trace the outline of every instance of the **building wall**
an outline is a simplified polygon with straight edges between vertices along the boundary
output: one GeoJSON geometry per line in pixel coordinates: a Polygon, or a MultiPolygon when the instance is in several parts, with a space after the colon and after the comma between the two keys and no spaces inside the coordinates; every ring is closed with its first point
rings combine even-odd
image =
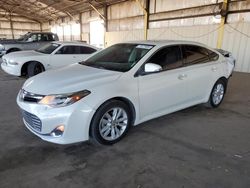
{"type": "MultiPolygon", "coordinates": [[[[96,19],[100,19],[98,15],[95,11],[88,11],[80,14],[74,15],[71,17],[59,18],[58,20],[51,22],[47,23],[43,23],[43,31],[51,31],[57,33],[61,41],[84,41],[88,43],[90,42],[90,22],[96,19]]],[[[99,9],[99,11],[103,14],[104,9],[99,9]]]]}
{"type": "Polygon", "coordinates": [[[125,2],[109,6],[107,11],[108,15],[108,31],[122,31],[135,30],[142,29],[143,27],[143,12],[139,6],[138,6],[137,2],[133,1],[127,1],[129,2],[125,2]]]}
{"type": "MultiPolygon", "coordinates": [[[[221,18],[213,16],[206,16],[181,19],[168,19],[170,18],[201,14],[209,14],[218,12],[218,7],[209,5],[217,2],[217,0],[206,0],[202,1],[192,0],[178,0],[178,3],[173,3],[173,1],[159,0],[150,0],[150,10],[148,36],[148,40],[164,40],[168,39],[185,40],[197,41],[208,45],[208,46],[216,48],[217,44],[221,18]],[[205,7],[201,7],[182,10],[184,8],[196,7],[205,5],[205,7]],[[163,18],[169,18],[166,20],[163,18]],[[158,19],[164,19],[161,21],[158,19]]],[[[119,42],[140,40],[144,40],[144,18],[142,10],[135,0],[131,0],[129,1],[116,4],[107,7],[107,31],[105,35],[105,45],[106,47],[119,42]]],[[[228,16],[228,23],[225,27],[222,48],[232,52],[237,59],[236,70],[243,72],[250,72],[250,56],[249,58],[250,44],[249,38],[250,32],[250,13],[241,13],[239,14],[232,14],[228,16]]],[[[75,16],[75,20],[71,18],[58,19],[57,22],[43,24],[43,30],[50,30],[53,28],[57,28],[56,32],[59,33],[60,40],[71,40],[78,38],[89,43],[90,41],[90,21],[99,18],[98,14],[93,9],[92,11],[88,11],[75,16]],[[75,23],[77,19],[81,26],[79,35],[75,36],[71,33],[68,37],[64,32],[66,27],[75,23]]],[[[235,10],[250,9],[250,5],[245,1],[234,1],[228,9],[232,11],[235,10]]],[[[98,9],[103,15],[104,13],[104,9],[98,9]]],[[[145,6],[145,0],[141,0],[142,4],[145,6]]],[[[223,0],[219,0],[218,2],[223,2],[223,0]]]]}
{"type": "MultiPolygon", "coordinates": [[[[219,22],[220,24],[221,19],[214,16],[204,16],[202,17],[198,17],[182,19],[178,19],[162,21],[150,22],[148,32],[148,40],[185,40],[201,42],[211,47],[215,48],[217,47],[218,35],[220,27],[219,22]]],[[[242,72],[250,72],[250,13],[241,13],[239,14],[231,14],[228,18],[228,24],[225,24],[222,48],[231,52],[237,60],[237,62],[235,70],[242,72]]],[[[181,0],[177,3],[173,3],[172,1],[156,0],[150,0],[150,20],[165,18],[182,16],[195,14],[195,11],[205,12],[209,13],[216,10],[210,7],[200,8],[198,10],[192,9],[186,11],[168,12],[173,10],[196,6],[207,5],[212,3],[216,3],[216,0],[199,1],[193,0],[187,1],[181,0]]],[[[134,19],[139,19],[142,14],[143,13],[137,12],[137,16],[133,15],[128,15],[128,18],[114,19],[116,22],[116,26],[109,27],[109,31],[106,34],[105,39],[106,47],[116,43],[121,42],[129,41],[144,40],[143,18],[140,20],[140,24],[137,23],[136,27],[131,23],[134,19]],[[126,24],[131,18],[132,18],[130,23],[126,24]]],[[[229,10],[236,10],[249,9],[250,5],[243,1],[232,4],[229,10]]],[[[123,7],[121,8],[116,4],[120,15],[124,15],[128,8],[123,7]]],[[[108,18],[112,20],[112,16],[108,18]]],[[[112,5],[110,9],[112,11],[112,5]]],[[[113,13],[107,12],[111,14],[113,13]]],[[[111,21],[112,25],[113,21],[111,21]]]]}
{"type": "MultiPolygon", "coordinates": [[[[40,23],[24,18],[17,15],[13,15],[12,17],[13,29],[14,38],[16,39],[28,32],[35,31],[39,31],[41,30],[40,25],[40,23]]],[[[9,18],[6,14],[5,12],[0,10],[0,38],[3,38],[12,39],[12,35],[11,24],[9,18]]]]}
{"type": "Polygon", "coordinates": [[[226,25],[225,29],[224,38],[222,46],[222,49],[228,50],[228,51],[232,52],[237,61],[235,70],[237,71],[250,73],[250,26],[250,22],[235,22],[237,23],[233,23],[226,25]]]}
{"type": "MultiPolygon", "coordinates": [[[[217,46],[219,24],[215,24],[211,25],[202,25],[192,26],[176,27],[164,28],[148,29],[148,40],[184,40],[195,41],[200,42],[214,48],[217,46]]],[[[223,42],[221,48],[232,52],[237,61],[235,70],[242,72],[250,72],[250,22],[238,22],[225,25],[223,42]]],[[[107,46],[120,42],[130,41],[143,40],[144,36],[144,30],[137,30],[135,31],[107,32],[105,37],[107,46]]]]}

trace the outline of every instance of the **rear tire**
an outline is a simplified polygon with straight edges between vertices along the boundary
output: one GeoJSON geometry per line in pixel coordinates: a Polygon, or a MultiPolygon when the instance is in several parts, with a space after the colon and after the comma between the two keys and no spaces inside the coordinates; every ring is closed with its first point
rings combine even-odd
{"type": "Polygon", "coordinates": [[[30,62],[27,67],[27,76],[30,77],[31,77],[40,73],[44,71],[45,70],[42,64],[38,62],[30,62]]]}
{"type": "Polygon", "coordinates": [[[116,143],[122,139],[127,133],[131,125],[132,119],[130,110],[128,106],[124,103],[118,100],[112,100],[103,104],[96,112],[92,119],[90,127],[90,141],[95,144],[100,145],[100,144],[107,145],[111,145],[116,143]]]}
{"type": "Polygon", "coordinates": [[[212,108],[217,108],[222,102],[224,98],[226,91],[226,82],[221,79],[217,81],[213,87],[213,88],[210,95],[208,102],[206,104],[207,107],[212,108]]]}

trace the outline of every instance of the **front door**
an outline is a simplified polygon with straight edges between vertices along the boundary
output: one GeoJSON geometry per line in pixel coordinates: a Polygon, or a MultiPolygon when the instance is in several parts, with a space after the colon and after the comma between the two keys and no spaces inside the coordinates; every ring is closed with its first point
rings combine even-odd
{"type": "Polygon", "coordinates": [[[172,46],[161,49],[152,56],[146,63],[152,63],[160,65],[162,67],[162,71],[154,73],[147,74],[147,73],[138,77],[140,105],[140,115],[142,121],[150,119],[177,110],[182,107],[188,102],[187,89],[187,84],[188,76],[185,71],[185,68],[183,68],[183,62],[181,51],[179,46],[172,46]]]}
{"type": "Polygon", "coordinates": [[[38,34],[36,33],[32,34],[31,34],[29,38],[28,37],[27,41],[22,42],[22,50],[34,50],[39,48],[38,38],[38,34]]]}
{"type": "Polygon", "coordinates": [[[65,45],[67,46],[63,46],[57,50],[58,51],[54,53],[56,54],[52,54],[50,60],[50,68],[57,68],[79,62],[79,54],[76,53],[76,46],[70,45],[65,45]]]}

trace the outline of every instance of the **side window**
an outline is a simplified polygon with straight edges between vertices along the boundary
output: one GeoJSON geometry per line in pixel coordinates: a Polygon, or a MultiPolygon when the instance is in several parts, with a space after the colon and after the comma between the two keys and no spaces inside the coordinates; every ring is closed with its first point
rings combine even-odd
{"type": "Polygon", "coordinates": [[[48,41],[55,41],[54,36],[53,34],[48,34],[48,41]]]}
{"type": "Polygon", "coordinates": [[[175,69],[181,67],[182,67],[182,56],[181,51],[179,46],[170,46],[172,47],[167,47],[163,49],[160,50],[153,55],[148,61],[148,63],[152,63],[157,64],[161,66],[163,70],[168,70],[175,69]]]}
{"type": "Polygon", "coordinates": [[[41,41],[42,39],[42,35],[41,34],[37,34],[37,41],[41,41]]]}
{"type": "Polygon", "coordinates": [[[31,38],[33,42],[37,42],[38,41],[37,34],[33,34],[29,37],[31,38]]]}
{"type": "Polygon", "coordinates": [[[81,54],[80,47],[81,46],[71,46],[73,49],[73,54],[81,54]]]}
{"type": "Polygon", "coordinates": [[[63,46],[62,48],[58,50],[56,54],[80,54],[80,47],[78,46],[63,46]]]}
{"type": "Polygon", "coordinates": [[[91,54],[97,51],[97,50],[89,47],[81,46],[80,47],[80,54],[91,54]]]}
{"type": "Polygon", "coordinates": [[[58,36],[54,34],[51,35],[51,40],[54,41],[58,40],[58,36]]]}
{"type": "Polygon", "coordinates": [[[41,34],[41,41],[49,41],[49,37],[48,34],[41,34]]]}
{"type": "Polygon", "coordinates": [[[219,59],[219,55],[216,53],[210,50],[206,50],[208,51],[208,56],[209,54],[210,61],[217,61],[219,59]]]}
{"type": "Polygon", "coordinates": [[[189,45],[183,45],[183,54],[185,61],[185,65],[190,65],[204,63],[211,61],[209,59],[209,54],[206,48],[200,47],[201,46],[189,45]]]}

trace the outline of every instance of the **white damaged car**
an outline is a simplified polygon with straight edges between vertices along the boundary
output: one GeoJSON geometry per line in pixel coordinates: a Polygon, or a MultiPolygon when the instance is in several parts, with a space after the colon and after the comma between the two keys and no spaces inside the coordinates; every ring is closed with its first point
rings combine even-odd
{"type": "Polygon", "coordinates": [[[53,42],[48,44],[47,44],[37,50],[15,52],[7,54],[2,57],[2,62],[1,67],[6,73],[17,76],[25,76],[30,77],[38,74],[46,70],[53,69],[79,62],[84,60],[92,54],[98,50],[98,48],[89,45],[84,43],[76,42],[53,42]]]}
{"type": "Polygon", "coordinates": [[[99,52],[81,63],[72,65],[59,69],[46,72],[38,75],[27,80],[24,84],[17,97],[17,102],[21,110],[24,123],[29,130],[44,140],[55,143],[62,144],[66,144],[84,141],[91,139],[93,142],[104,144],[113,144],[117,142],[125,136],[131,126],[137,125],[148,120],[198,104],[205,103],[211,107],[218,107],[221,103],[226,92],[228,80],[233,71],[234,65],[230,62],[221,54],[215,50],[198,43],[182,41],[141,41],[137,42],[120,43],[107,48],[99,52]]]}

